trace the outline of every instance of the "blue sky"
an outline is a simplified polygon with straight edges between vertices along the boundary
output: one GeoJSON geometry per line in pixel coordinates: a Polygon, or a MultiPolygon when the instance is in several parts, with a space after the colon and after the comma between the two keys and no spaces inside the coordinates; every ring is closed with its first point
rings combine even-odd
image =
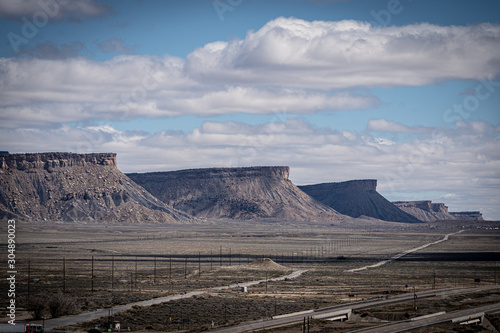
{"type": "Polygon", "coordinates": [[[189,1],[8,0],[0,2],[0,109],[2,150],[17,152],[65,151],[82,152],[117,151],[119,167],[123,172],[150,171],[219,166],[288,165],[292,167],[291,180],[303,184],[365,178],[378,178],[378,190],[390,200],[425,199],[446,203],[453,210],[481,210],[488,219],[500,219],[500,156],[498,148],[500,128],[500,3],[496,1],[448,1],[376,0],[328,1],[193,0],[189,1]]]}

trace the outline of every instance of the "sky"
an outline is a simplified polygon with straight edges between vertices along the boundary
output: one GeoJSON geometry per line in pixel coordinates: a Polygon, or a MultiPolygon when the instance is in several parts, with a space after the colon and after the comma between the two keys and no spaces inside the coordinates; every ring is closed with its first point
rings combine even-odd
{"type": "Polygon", "coordinates": [[[481,211],[486,219],[500,220],[500,14],[500,1],[422,0],[189,0],[185,1],[1,0],[0,11],[0,150],[16,153],[65,151],[78,153],[117,152],[118,168],[124,172],[168,171],[193,168],[286,165],[291,167],[290,179],[298,185],[361,179],[378,179],[377,190],[389,200],[429,200],[446,203],[450,211],[481,211]]]}

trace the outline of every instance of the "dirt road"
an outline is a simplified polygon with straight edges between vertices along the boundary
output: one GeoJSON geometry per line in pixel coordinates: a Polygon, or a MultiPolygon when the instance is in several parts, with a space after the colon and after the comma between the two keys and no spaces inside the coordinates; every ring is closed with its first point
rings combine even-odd
{"type": "MultiPolygon", "coordinates": [[[[95,311],[69,316],[51,319],[45,321],[45,330],[47,331],[59,327],[67,326],[96,319],[102,317],[108,316],[115,313],[128,310],[135,306],[149,306],[175,300],[187,298],[208,293],[215,290],[220,290],[231,289],[240,287],[256,285],[267,281],[264,278],[263,280],[250,281],[231,285],[211,288],[204,290],[199,290],[165,297],[155,298],[150,300],[142,301],[114,307],[111,308],[99,309],[95,311]]],[[[306,270],[298,270],[280,277],[267,279],[270,281],[281,281],[287,279],[293,279],[308,271],[306,270]]]]}

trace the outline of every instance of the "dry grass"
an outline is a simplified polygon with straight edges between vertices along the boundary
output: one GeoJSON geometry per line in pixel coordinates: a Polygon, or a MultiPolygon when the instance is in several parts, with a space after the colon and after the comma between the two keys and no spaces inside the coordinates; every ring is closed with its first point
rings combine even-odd
{"type": "MultiPolygon", "coordinates": [[[[474,279],[481,278],[481,284],[493,284],[499,277],[497,263],[500,259],[500,234],[498,230],[480,230],[471,228],[443,242],[406,256],[378,268],[352,273],[345,270],[372,264],[404,251],[442,238],[444,234],[459,230],[459,225],[454,225],[433,229],[426,225],[407,225],[395,223],[368,223],[364,225],[317,225],[304,227],[300,225],[273,223],[242,223],[229,222],[208,226],[104,226],[76,224],[17,224],[18,292],[21,303],[28,299],[28,261],[30,266],[29,290],[30,296],[39,292],[64,290],[77,299],[79,311],[84,311],[194,290],[279,276],[296,269],[309,269],[307,273],[295,279],[251,286],[245,295],[235,290],[218,291],[202,297],[182,302],[193,302],[189,328],[195,331],[207,326],[213,321],[225,324],[265,317],[276,312],[283,313],[406,292],[415,286],[417,290],[446,287],[474,285],[474,279]],[[217,309],[216,304],[226,304],[224,321],[217,311],[205,313],[204,308],[217,309]],[[248,264],[259,258],[271,258],[276,264],[261,262],[256,266],[248,264]],[[92,292],[92,256],[94,273],[92,292]],[[275,311],[273,301],[279,305],[275,311]]],[[[139,329],[167,329],[147,320],[129,325],[139,329]]],[[[159,318],[163,318],[167,305],[149,309],[137,309],[143,318],[150,318],[146,314],[153,310],[163,311],[159,318]]],[[[123,314],[131,321],[139,314],[123,314]]],[[[3,278],[0,287],[4,291],[6,287],[3,278]]],[[[175,303],[168,305],[174,309],[181,305],[175,303]]]]}

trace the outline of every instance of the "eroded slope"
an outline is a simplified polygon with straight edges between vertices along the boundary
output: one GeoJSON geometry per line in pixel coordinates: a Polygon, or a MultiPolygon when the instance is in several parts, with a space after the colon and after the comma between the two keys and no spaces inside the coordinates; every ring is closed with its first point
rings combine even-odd
{"type": "Polygon", "coordinates": [[[346,218],[333,209],[315,200],[298,189],[289,179],[289,167],[276,167],[218,168],[185,170],[169,172],[159,172],[135,174],[127,174],[132,180],[146,189],[152,194],[165,203],[176,208],[198,217],[241,219],[249,220],[265,218],[271,218],[290,221],[338,221],[346,218]]]}
{"type": "Polygon", "coordinates": [[[387,221],[417,223],[421,221],[400,209],[386,199],[376,191],[377,181],[370,179],[368,180],[353,180],[344,182],[332,183],[326,183],[313,185],[299,186],[300,189],[317,200],[331,207],[341,213],[355,218],[363,216],[368,216],[387,221]]]}
{"type": "Polygon", "coordinates": [[[118,222],[175,223],[189,221],[191,217],[164,204],[142,188],[133,182],[117,169],[115,153],[96,154],[42,153],[40,154],[8,154],[0,156],[0,217],[5,218],[13,217],[31,221],[91,221],[118,222]]]}

